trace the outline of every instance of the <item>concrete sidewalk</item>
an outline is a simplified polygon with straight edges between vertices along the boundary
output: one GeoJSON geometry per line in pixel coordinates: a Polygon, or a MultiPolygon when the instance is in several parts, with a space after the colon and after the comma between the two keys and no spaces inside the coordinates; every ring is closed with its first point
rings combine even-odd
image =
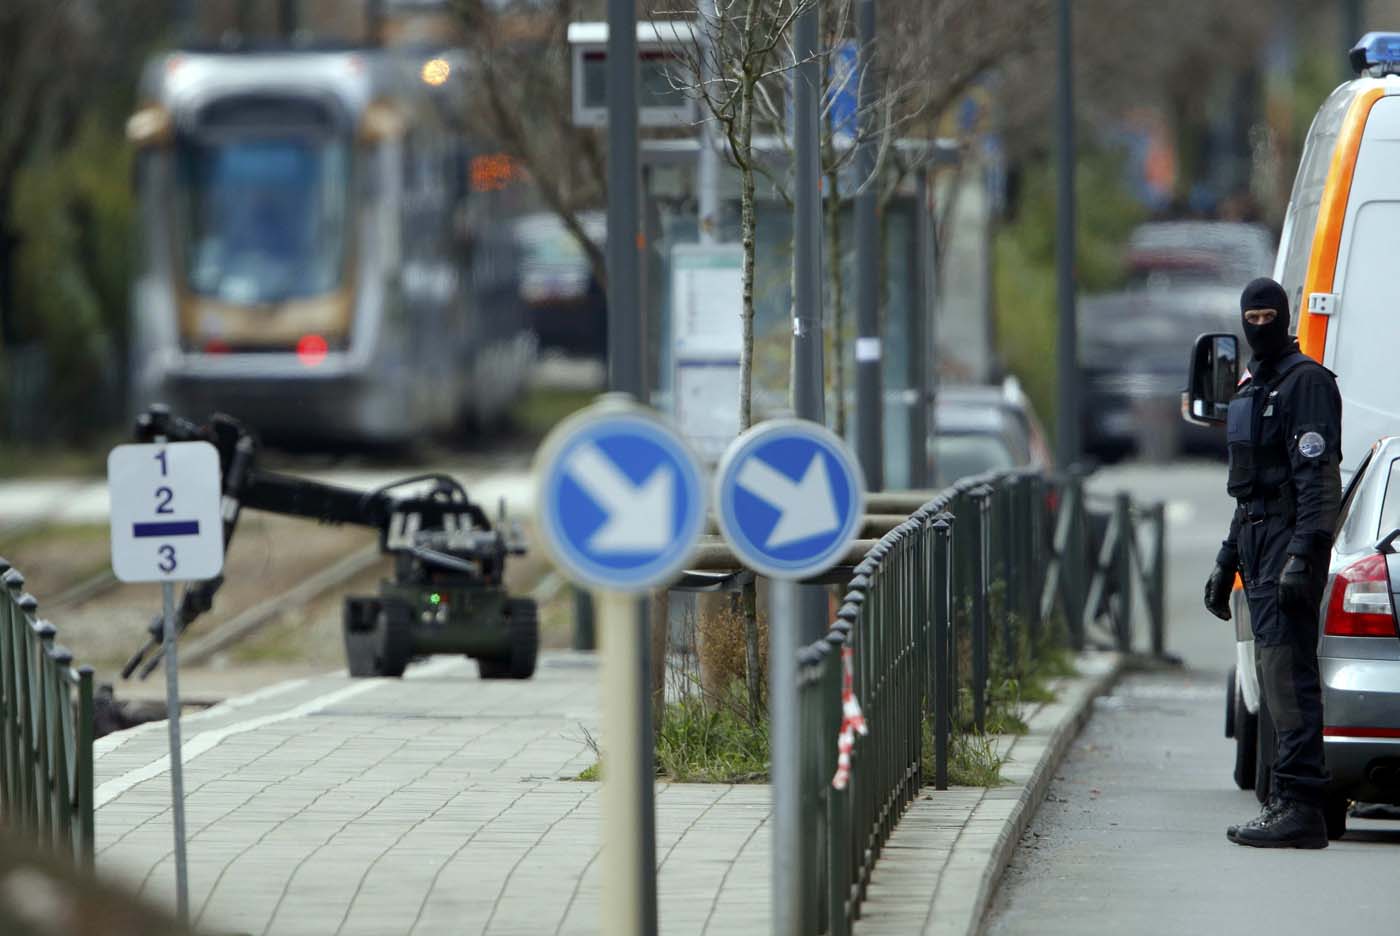
{"type": "MultiPolygon", "coordinates": [[[[401,680],[353,680],[337,675],[285,682],[184,719],[191,908],[200,930],[212,933],[290,934],[589,934],[599,932],[599,785],[569,780],[595,760],[588,739],[599,735],[597,667],[591,655],[547,654],[534,681],[481,682],[465,659],[441,659],[415,667],[401,680]]],[[[1060,683],[1061,699],[1029,713],[1030,734],[1006,740],[1008,786],[992,790],[924,791],[902,820],[877,866],[856,932],[873,936],[975,933],[996,881],[1060,758],[1096,696],[1118,675],[1119,657],[1081,657],[1082,678],[1060,683]]],[[[764,934],[770,932],[769,787],[658,783],[659,915],[665,934],[764,934]]],[[[153,723],[102,739],[97,746],[98,870],[173,907],[174,877],[165,724],[153,723]]]]}
{"type": "MultiPolygon", "coordinates": [[[[332,675],[285,683],[184,719],[191,910],[202,931],[225,933],[329,934],[595,933],[599,927],[599,786],[569,779],[595,760],[586,738],[599,734],[597,668],[590,656],[546,655],[534,681],[482,682],[466,660],[443,659],[412,668],[404,680],[357,680],[332,675]]],[[[657,790],[659,905],[667,934],[769,932],[769,794],[767,786],[660,785],[657,790]]],[[[100,740],[97,759],[98,870],[170,906],[175,902],[166,728],[158,722],[100,740]]]]}

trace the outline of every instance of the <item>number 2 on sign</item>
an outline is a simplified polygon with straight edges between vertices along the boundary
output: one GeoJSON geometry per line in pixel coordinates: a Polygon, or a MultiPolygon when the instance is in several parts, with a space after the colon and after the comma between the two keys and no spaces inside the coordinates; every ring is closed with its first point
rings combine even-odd
{"type": "Polygon", "coordinates": [[[158,552],[160,557],[159,566],[160,570],[164,573],[171,573],[176,569],[177,565],[175,550],[174,546],[167,544],[159,547],[158,552]]]}

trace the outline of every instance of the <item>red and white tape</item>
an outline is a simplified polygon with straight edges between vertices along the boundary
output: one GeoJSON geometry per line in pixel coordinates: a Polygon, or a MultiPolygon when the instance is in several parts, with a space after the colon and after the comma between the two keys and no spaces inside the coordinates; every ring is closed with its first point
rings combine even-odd
{"type": "Polygon", "coordinates": [[[842,720],[838,737],[838,765],[831,785],[838,790],[844,790],[849,782],[851,767],[851,757],[856,735],[868,736],[868,727],[853,689],[853,649],[846,645],[842,650],[843,678],[842,701],[842,720]]]}

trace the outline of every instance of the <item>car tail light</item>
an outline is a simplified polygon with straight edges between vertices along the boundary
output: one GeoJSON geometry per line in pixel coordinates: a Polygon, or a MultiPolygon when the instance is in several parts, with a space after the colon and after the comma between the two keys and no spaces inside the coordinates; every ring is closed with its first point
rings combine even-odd
{"type": "Polygon", "coordinates": [[[1327,604],[1324,633],[1331,636],[1364,637],[1396,637],[1397,633],[1392,607],[1389,578],[1386,557],[1375,553],[1337,572],[1331,587],[1327,604]]]}

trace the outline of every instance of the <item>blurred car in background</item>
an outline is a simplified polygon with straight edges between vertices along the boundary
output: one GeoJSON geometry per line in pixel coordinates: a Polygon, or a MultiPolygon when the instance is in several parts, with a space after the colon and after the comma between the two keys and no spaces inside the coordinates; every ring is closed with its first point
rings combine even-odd
{"type": "Polygon", "coordinates": [[[1125,256],[1129,288],[1159,291],[1177,287],[1217,286],[1231,288],[1238,293],[1250,279],[1270,274],[1274,261],[1274,242],[1267,228],[1259,224],[1234,222],[1182,220],[1151,222],[1140,225],[1130,234],[1125,256]]]}
{"type": "MultiPolygon", "coordinates": [[[[594,275],[585,252],[554,212],[538,212],[523,217],[515,223],[516,241],[522,252],[521,297],[527,311],[527,319],[542,349],[554,349],[581,356],[602,358],[606,350],[606,293],[594,275]]],[[[606,240],[606,214],[600,210],[580,214],[580,220],[589,238],[600,247],[606,240]]]]}
{"type": "Polygon", "coordinates": [[[928,439],[929,476],[935,489],[941,489],[961,479],[986,472],[1035,465],[1048,466],[1051,461],[1050,450],[1040,423],[1017,381],[1009,379],[1002,385],[943,385],[937,389],[934,406],[934,429],[928,439]]]}
{"type": "Polygon", "coordinates": [[[1130,237],[1125,255],[1128,284],[1122,291],[1082,297],[1078,309],[1080,359],[1083,388],[1081,404],[1082,436],[1086,451],[1108,461],[1136,452],[1151,460],[1165,460],[1183,452],[1222,452],[1223,436],[1213,428],[1186,425],[1179,418],[1180,392],[1186,381],[1184,345],[1203,332],[1227,332],[1242,336],[1238,307],[1239,291],[1253,278],[1269,274],[1272,263],[1272,240],[1261,225],[1230,222],[1176,221],[1141,224],[1130,237]]]}

